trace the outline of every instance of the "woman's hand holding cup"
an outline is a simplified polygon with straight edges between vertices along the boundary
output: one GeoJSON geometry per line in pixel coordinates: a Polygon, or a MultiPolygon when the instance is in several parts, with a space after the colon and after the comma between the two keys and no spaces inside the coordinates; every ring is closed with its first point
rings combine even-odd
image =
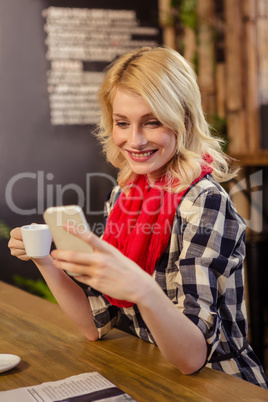
{"type": "Polygon", "coordinates": [[[52,239],[49,229],[47,225],[39,224],[34,224],[30,225],[26,225],[20,228],[16,228],[11,231],[10,236],[10,240],[8,244],[12,255],[24,261],[26,261],[32,258],[34,259],[46,257],[50,252],[51,245],[52,239]]]}

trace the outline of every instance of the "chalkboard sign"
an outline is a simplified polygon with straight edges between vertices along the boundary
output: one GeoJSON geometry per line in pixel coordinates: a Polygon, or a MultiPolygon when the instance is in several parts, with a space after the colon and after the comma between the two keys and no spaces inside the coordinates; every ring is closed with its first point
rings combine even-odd
{"type": "MultiPolygon", "coordinates": [[[[96,139],[92,132],[97,120],[96,93],[103,76],[103,68],[116,57],[133,48],[161,43],[161,32],[158,26],[158,8],[156,0],[139,1],[75,0],[71,1],[19,0],[0,0],[0,123],[1,127],[0,138],[0,220],[11,227],[19,226],[33,222],[43,222],[42,214],[48,206],[64,204],[80,204],[86,213],[90,225],[99,235],[102,229],[103,205],[106,194],[116,181],[116,171],[106,163],[96,139]]],[[[7,241],[0,238],[0,248],[1,268],[0,278],[11,282],[15,271],[25,275],[25,265],[21,265],[17,259],[9,256],[7,241]]],[[[30,262],[28,268],[29,275],[38,275],[30,262]]]]}

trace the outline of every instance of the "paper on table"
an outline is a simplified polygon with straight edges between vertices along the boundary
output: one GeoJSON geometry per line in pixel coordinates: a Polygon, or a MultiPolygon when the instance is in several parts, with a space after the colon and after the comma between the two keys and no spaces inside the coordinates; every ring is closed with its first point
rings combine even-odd
{"type": "Polygon", "coordinates": [[[0,398],[1,402],[12,402],[16,401],[25,402],[84,402],[96,401],[103,402],[105,401],[110,402],[135,401],[112,383],[100,374],[96,372],[85,373],[67,378],[63,380],[52,382],[47,382],[36,386],[20,388],[14,390],[4,391],[0,391],[0,398]]]}

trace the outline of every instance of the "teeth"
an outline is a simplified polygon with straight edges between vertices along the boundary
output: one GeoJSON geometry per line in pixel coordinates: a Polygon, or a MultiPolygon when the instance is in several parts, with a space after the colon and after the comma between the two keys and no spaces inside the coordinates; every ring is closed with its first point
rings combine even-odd
{"type": "Polygon", "coordinates": [[[153,152],[142,153],[136,154],[138,153],[133,153],[131,152],[132,155],[136,157],[146,157],[152,154],[153,152]]]}

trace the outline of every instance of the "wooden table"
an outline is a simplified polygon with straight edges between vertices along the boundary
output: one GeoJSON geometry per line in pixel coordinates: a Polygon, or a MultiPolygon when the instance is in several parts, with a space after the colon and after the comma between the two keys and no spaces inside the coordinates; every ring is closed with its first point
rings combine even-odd
{"type": "Polygon", "coordinates": [[[268,392],[252,384],[220,372],[205,368],[199,373],[188,376],[182,374],[162,357],[157,347],[151,344],[118,330],[111,331],[102,341],[92,342],[87,341],[74,325],[68,320],[60,310],[59,306],[4,283],[0,281],[0,353],[6,353],[15,354],[21,356],[21,361],[17,367],[0,375],[0,390],[5,390],[34,385],[49,381],[54,381],[85,372],[97,371],[138,401],[152,402],[157,401],[214,401],[268,401],[268,392]]]}

